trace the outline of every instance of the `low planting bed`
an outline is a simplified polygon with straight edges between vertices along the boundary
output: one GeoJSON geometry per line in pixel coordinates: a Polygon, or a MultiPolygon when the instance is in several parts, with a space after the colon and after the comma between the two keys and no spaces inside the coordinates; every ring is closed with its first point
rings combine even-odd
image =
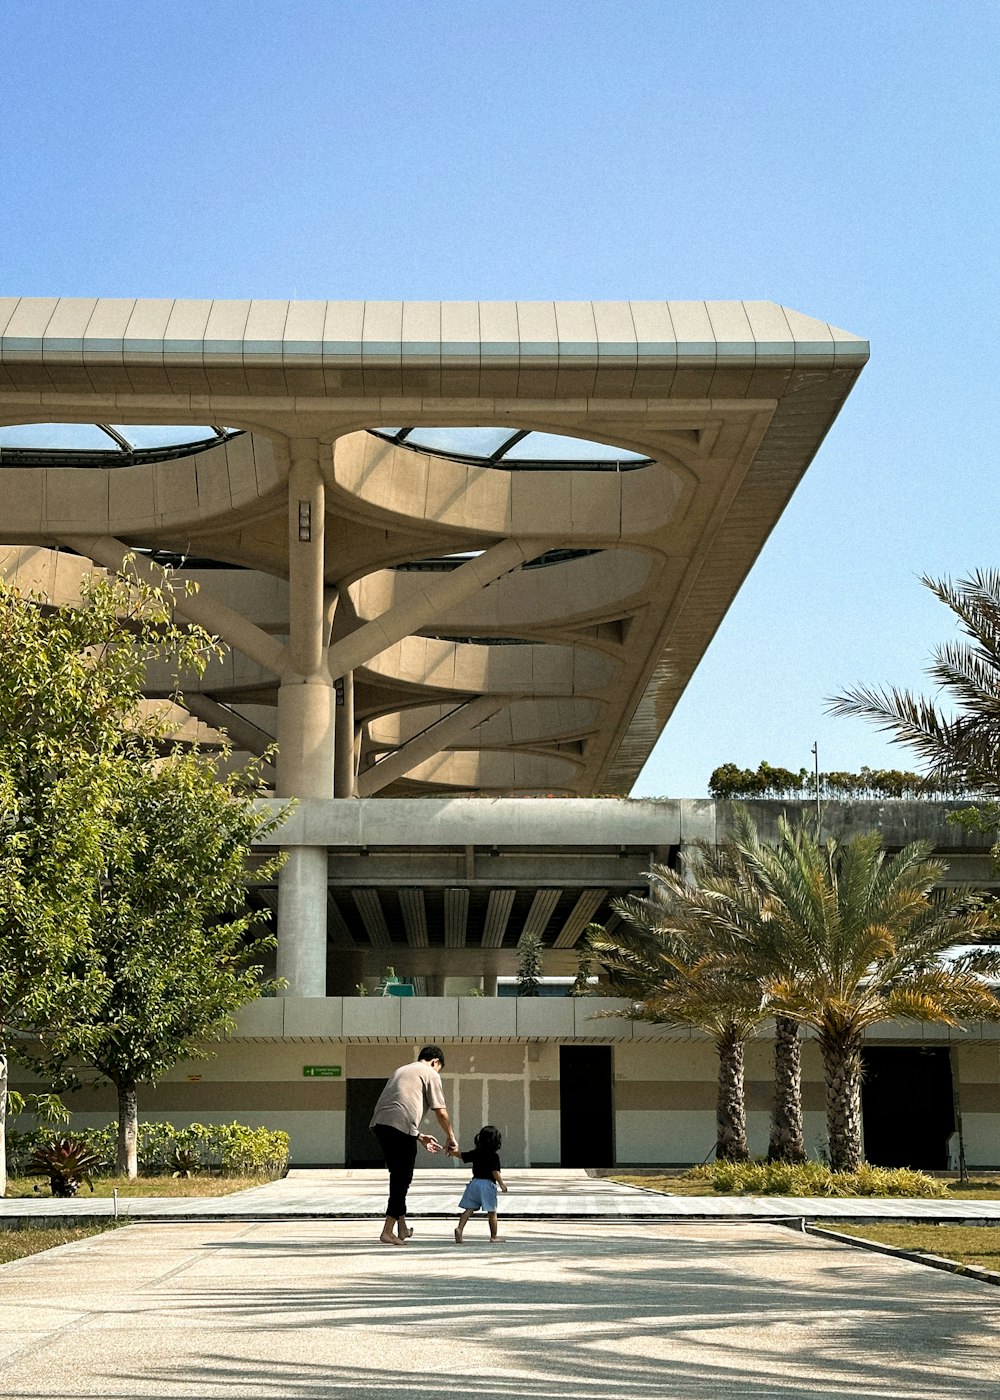
{"type": "Polygon", "coordinates": [[[1000,1196],[1000,1181],[992,1177],[965,1181],[949,1180],[906,1168],[886,1168],[864,1165],[855,1173],[836,1173],[821,1162],[808,1162],[800,1165],[762,1162],[736,1163],[718,1162],[693,1168],[678,1174],[645,1172],[641,1174],[615,1173],[614,1179],[630,1185],[674,1195],[697,1196],[733,1195],[803,1197],[883,1197],[945,1199],[982,1199],[1000,1196]]]}
{"type": "Polygon", "coordinates": [[[8,1195],[52,1195],[69,1198],[77,1194],[82,1185],[98,1195],[109,1196],[116,1187],[121,1195],[222,1195],[280,1177],[287,1170],[290,1142],[287,1133],[235,1123],[222,1125],[193,1124],[179,1129],[168,1123],[149,1122],[139,1125],[137,1149],[139,1180],[114,1175],[118,1125],[75,1131],[39,1129],[23,1133],[12,1131],[7,1136],[8,1195]]]}

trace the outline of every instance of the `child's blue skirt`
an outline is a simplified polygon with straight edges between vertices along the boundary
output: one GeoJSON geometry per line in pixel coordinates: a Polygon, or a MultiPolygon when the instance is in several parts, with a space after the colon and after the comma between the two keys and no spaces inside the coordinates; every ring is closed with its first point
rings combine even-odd
{"type": "Polygon", "coordinates": [[[474,1211],[481,1210],[487,1213],[495,1213],[497,1209],[497,1187],[494,1181],[474,1177],[470,1181],[464,1192],[459,1204],[461,1209],[474,1211]]]}

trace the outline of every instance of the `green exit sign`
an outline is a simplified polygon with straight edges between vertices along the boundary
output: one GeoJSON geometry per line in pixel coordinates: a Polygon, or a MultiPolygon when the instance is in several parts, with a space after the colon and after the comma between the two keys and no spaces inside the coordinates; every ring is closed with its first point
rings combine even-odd
{"type": "Polygon", "coordinates": [[[342,1067],[339,1065],[308,1065],[303,1067],[303,1076],[315,1078],[339,1078],[342,1074],[342,1067]]]}

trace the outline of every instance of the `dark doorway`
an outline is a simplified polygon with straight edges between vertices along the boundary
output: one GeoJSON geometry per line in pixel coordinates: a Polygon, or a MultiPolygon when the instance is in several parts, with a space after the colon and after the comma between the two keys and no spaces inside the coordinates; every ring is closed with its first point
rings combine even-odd
{"type": "Polygon", "coordinates": [[[378,1141],[369,1127],[376,1102],[387,1082],[385,1078],[371,1079],[350,1078],[346,1082],[346,1124],[345,1163],[347,1167],[368,1168],[383,1166],[383,1161],[378,1141]]]}
{"type": "Polygon", "coordinates": [[[948,1168],[948,1139],[955,1129],[954,1105],[950,1050],[946,1047],[872,1047],[863,1049],[864,1075],[862,1093],[865,1157],[872,1165],[940,1170],[948,1168]]]}
{"type": "Polygon", "coordinates": [[[560,1046],[560,1164],[565,1167],[601,1167],[614,1165],[614,1134],[612,1049],[608,1046],[560,1046]]]}

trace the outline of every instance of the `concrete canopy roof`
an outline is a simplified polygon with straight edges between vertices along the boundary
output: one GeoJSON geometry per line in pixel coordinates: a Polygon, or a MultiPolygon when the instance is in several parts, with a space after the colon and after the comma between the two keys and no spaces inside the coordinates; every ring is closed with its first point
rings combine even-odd
{"type": "MultiPolygon", "coordinates": [[[[69,561],[42,554],[70,538],[106,537],[233,566],[201,573],[203,587],[278,638],[287,635],[288,473],[297,442],[318,440],[326,490],[325,581],[339,596],[333,642],[419,597],[429,574],[404,566],[517,541],[526,560],[545,555],[547,566],[520,569],[439,610],[432,622],[353,665],[363,771],[471,697],[497,696],[503,705],[471,731],[405,772],[384,793],[554,791],[577,794],[627,793],[734,596],[869,356],[865,340],[770,302],[419,303],[0,298],[0,423],[225,424],[244,433],[198,455],[148,466],[6,467],[0,537],[9,544],[5,566],[57,591],[69,561]],[[507,470],[387,442],[367,431],[390,423],[530,429],[609,443],[651,460],[633,470],[507,470]]],[[[257,661],[235,654],[200,684],[207,698],[232,707],[251,731],[270,734],[277,678],[257,661]]]]}

